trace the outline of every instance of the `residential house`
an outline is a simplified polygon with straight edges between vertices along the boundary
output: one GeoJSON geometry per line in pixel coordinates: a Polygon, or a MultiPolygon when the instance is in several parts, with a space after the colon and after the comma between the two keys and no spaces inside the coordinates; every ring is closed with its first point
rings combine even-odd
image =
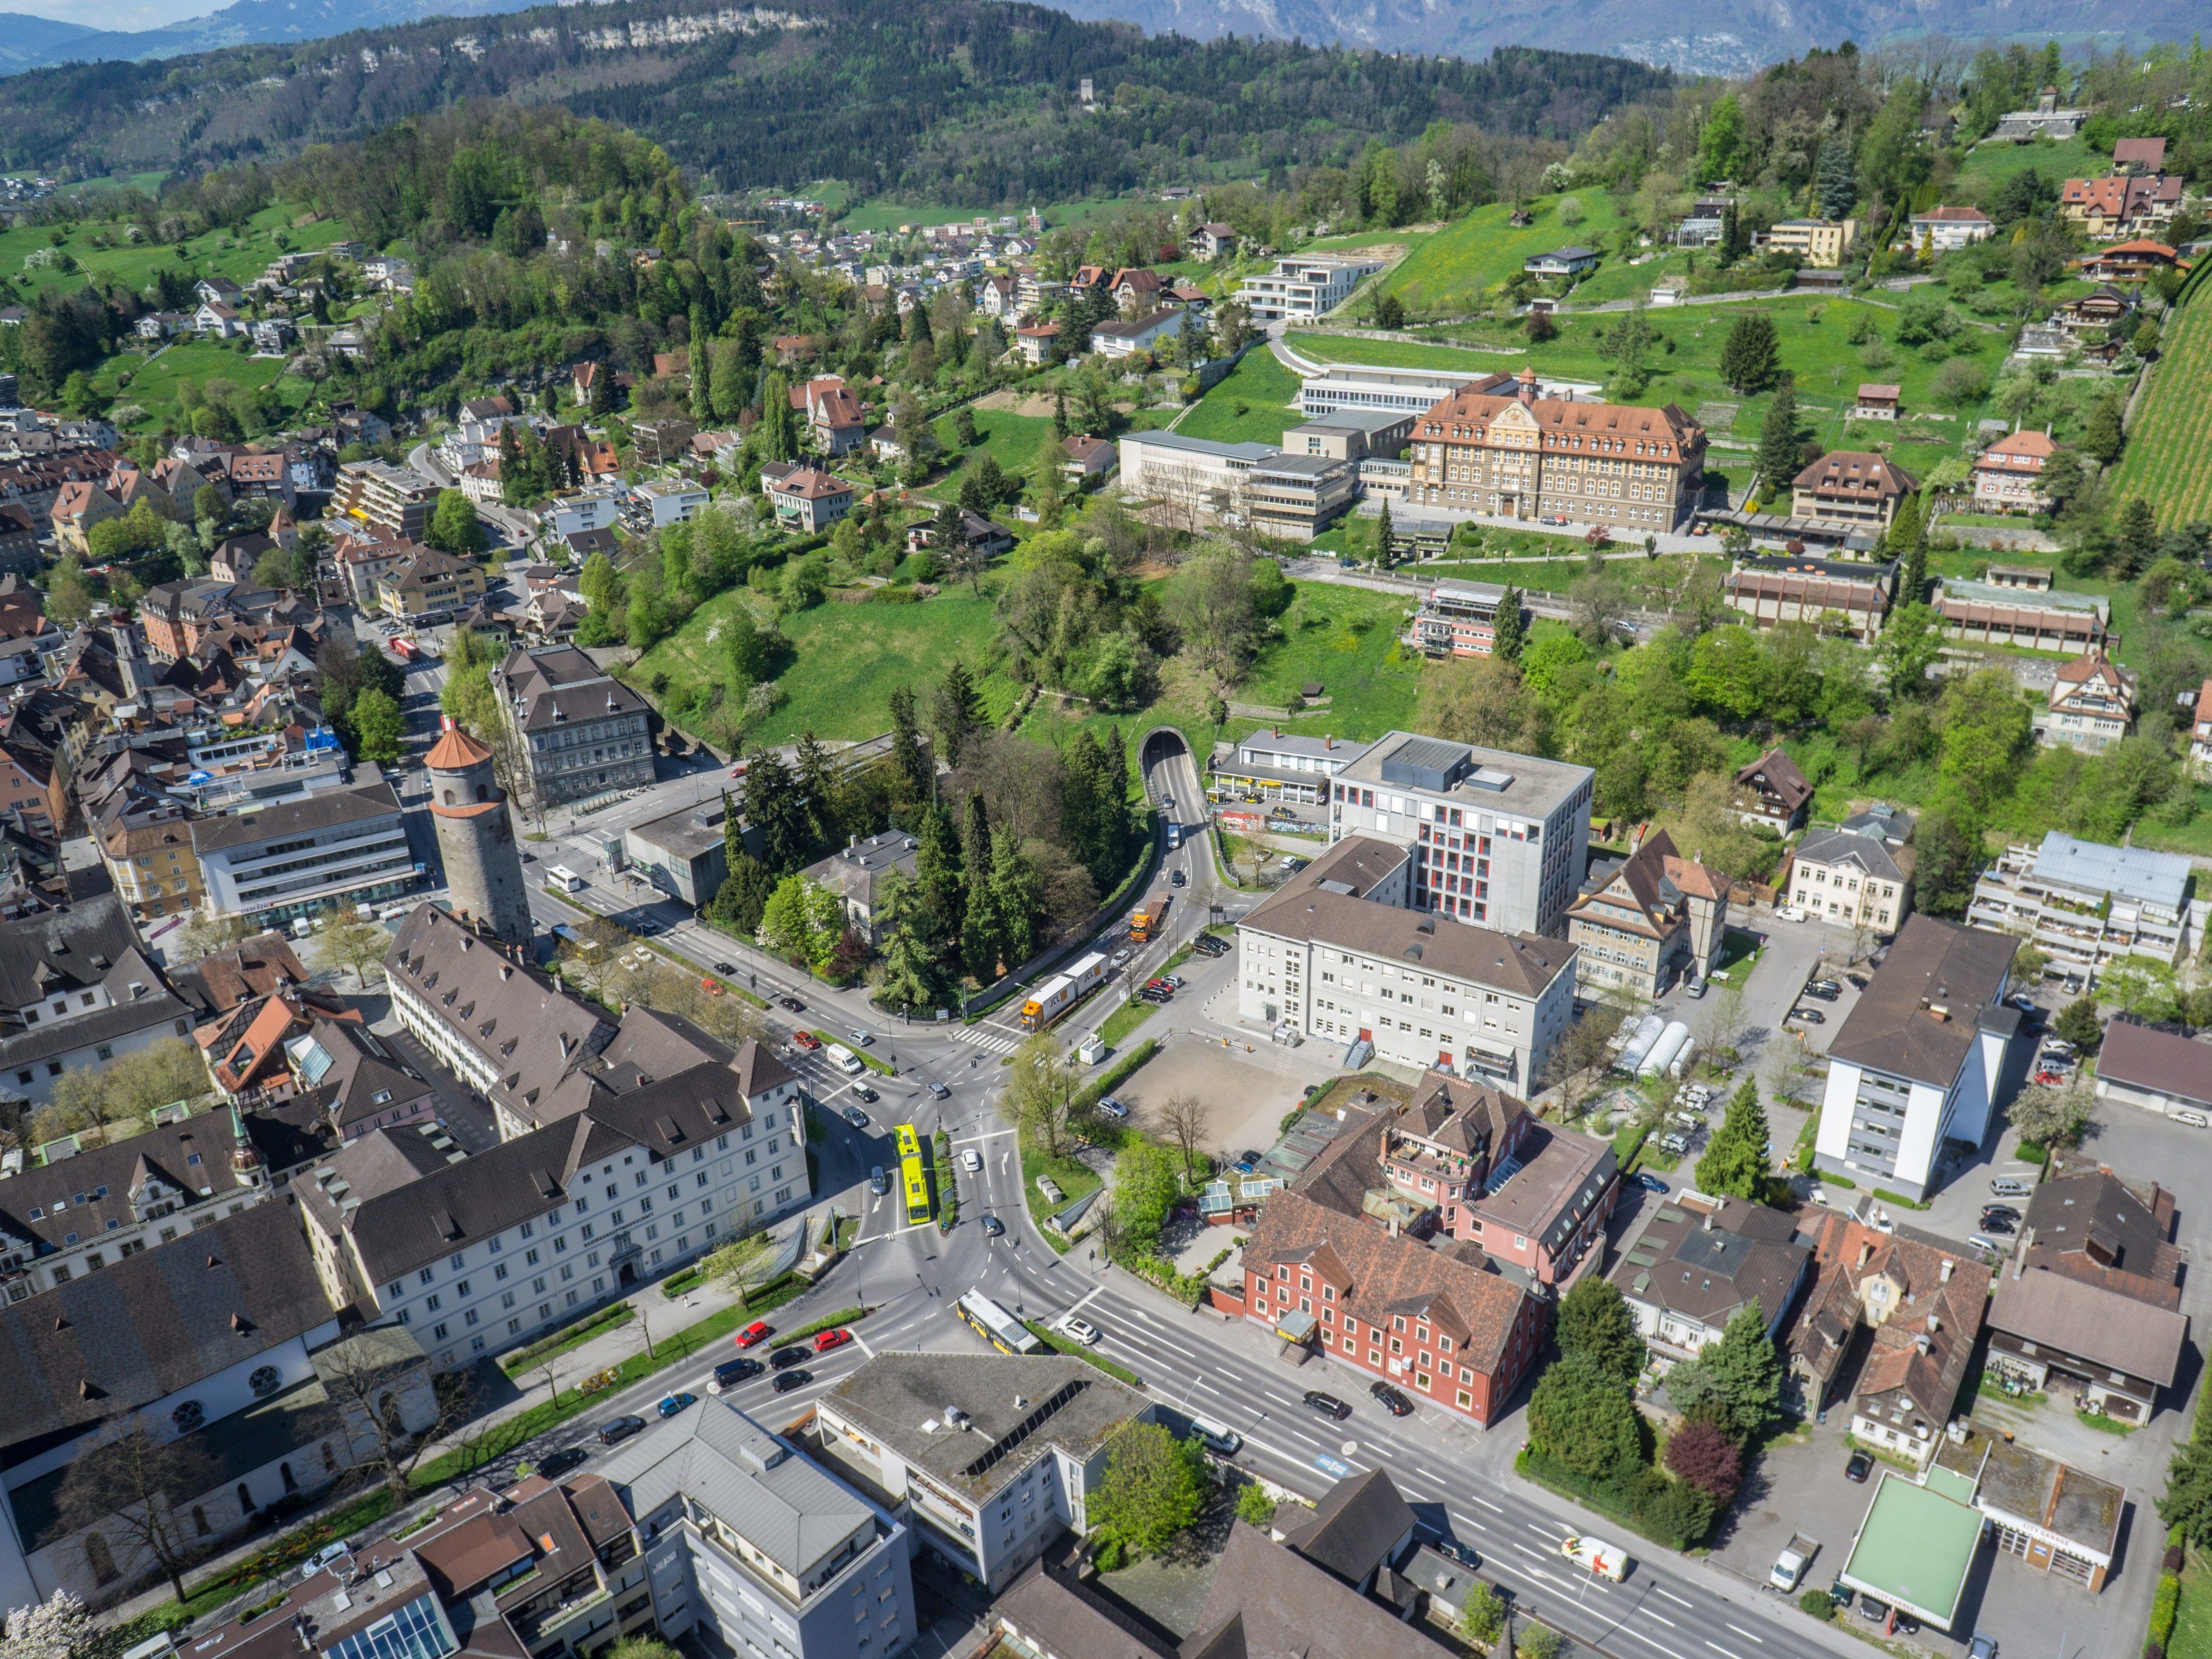
{"type": "Polygon", "coordinates": [[[1024,362],[1033,367],[1041,366],[1050,361],[1054,345],[1060,331],[1058,322],[1042,322],[1018,326],[1013,331],[1013,351],[1020,356],[1024,362]]]}
{"type": "Polygon", "coordinates": [[[1168,342],[1192,331],[1190,314],[1179,307],[1170,307],[1155,310],[1128,320],[1099,323],[1091,330],[1089,349],[1109,361],[1127,358],[1141,353],[1158,353],[1168,342]]]}
{"type": "Polygon", "coordinates": [[[2125,1015],[2115,1015],[2107,1024],[2097,1055],[2094,1090],[2098,1097],[2170,1115],[2190,1112],[2212,1124],[2212,1043],[2143,1024],[2125,1015]]]}
{"type": "Polygon", "coordinates": [[[1984,212],[1972,207],[1943,205],[1910,217],[1911,235],[1914,247],[1934,253],[1949,252],[1987,240],[1994,232],[1994,222],[1984,212]]]}
{"type": "Polygon", "coordinates": [[[2101,641],[2080,657],[2059,666],[2034,724],[2039,743],[2066,746],[2090,753],[2102,753],[2117,745],[2127,732],[2136,714],[2137,674],[2108,659],[2101,641]]]}
{"type": "Polygon", "coordinates": [[[225,340],[247,333],[247,325],[231,305],[222,301],[207,301],[202,303],[192,314],[192,325],[196,331],[225,340]]]}
{"type": "Polygon", "coordinates": [[[380,604],[380,591],[384,576],[401,565],[433,551],[417,542],[402,538],[365,539],[341,532],[332,544],[332,553],[355,604],[364,610],[374,610],[380,604]]]}
{"type": "Polygon", "coordinates": [[[142,924],[164,917],[188,915],[197,908],[202,896],[200,869],[192,846],[191,827],[182,807],[170,803],[148,811],[120,813],[96,830],[95,841],[102,861],[136,921],[142,924]]]}
{"type": "Polygon", "coordinates": [[[1759,245],[1770,251],[1794,255],[1803,265],[1818,270],[1840,268],[1855,244],[1859,227],[1856,220],[1790,219],[1776,223],[1759,245]]]}
{"type": "Polygon", "coordinates": [[[1423,892],[1416,898],[1412,848],[1376,837],[1354,834],[1340,840],[1241,919],[1238,927],[1239,1015],[1249,1021],[1346,1045],[1369,1044],[1379,1058],[1482,1079],[1501,1086],[1530,1089],[1572,1015],[1575,947],[1532,933],[1507,934],[1470,921],[1440,926],[1423,892]]]}
{"type": "Polygon", "coordinates": [[[1975,511],[2041,513],[2048,510],[2051,501],[2042,488],[2042,474],[2057,449],[2047,432],[2023,428],[1998,440],[1978,455],[1972,466],[1975,511]]]}
{"type": "Polygon", "coordinates": [[[2017,940],[1977,927],[1960,927],[1917,913],[1906,916],[1886,957],[1829,1044],[1830,1063],[1815,1144],[1815,1168],[1842,1173],[1859,1183],[1923,1199],[1938,1182],[1946,1140],[1978,1146],[1988,1137],[2008,1046],[2021,1028],[2020,1012],[2004,1003],[2017,940]]]}
{"type": "Polygon", "coordinates": [[[122,509],[97,483],[84,478],[63,483],[53,495],[50,516],[58,550],[83,557],[90,556],[88,533],[98,523],[120,515],[122,509]]]}
{"type": "Polygon", "coordinates": [[[1112,441],[1078,433],[1066,437],[1061,446],[1065,459],[1060,465],[1063,475],[1072,482],[1081,484],[1094,477],[1103,478],[1110,476],[1118,465],[1117,452],[1112,441]]]}
{"type": "Polygon", "coordinates": [[[1992,1278],[1989,1267],[1949,1242],[1882,1218],[1879,1226],[1862,1214],[1807,1212],[1814,1248],[1814,1277],[1802,1312],[1788,1335],[1790,1371],[1807,1387],[1807,1415],[1824,1412],[1863,1330],[1869,1333],[1852,1392],[1850,1433],[1885,1453],[1924,1468],[1942,1444],[1980,1333],[1992,1278]]]}
{"type": "Polygon", "coordinates": [[[2116,847],[2085,841],[2052,830],[2038,846],[2010,846],[1978,882],[1967,914],[1970,922],[2026,936],[2047,959],[2044,974],[2080,991],[2091,988],[2106,965],[2126,957],[2141,957],[2179,967],[2189,943],[2193,869],[2188,857],[2130,846],[2116,847]]]}
{"type": "Polygon", "coordinates": [[[853,487],[830,473],[811,467],[798,467],[781,478],[763,482],[780,527],[804,534],[819,533],[848,514],[855,497],[853,487]]]}
{"type": "Polygon", "coordinates": [[[1881,836],[1844,830],[1813,832],[1793,851],[1784,886],[1789,902],[1817,919],[1886,937],[1895,933],[1910,910],[1914,855],[1909,848],[1888,846],[1881,836]]]}
{"type": "Polygon", "coordinates": [[[1427,407],[1413,431],[1409,505],[1441,507],[1528,519],[1541,516],[1659,532],[1668,529],[1703,496],[1705,431],[1672,404],[1659,408],[1602,404],[1540,396],[1534,369],[1523,369],[1510,393],[1466,387],[1427,407]]]}
{"type": "Polygon", "coordinates": [[[2190,269],[2189,262],[2180,258],[2176,248],[2154,239],[2142,238],[2113,244],[2094,253],[2078,263],[2084,279],[2098,283],[2142,282],[2163,271],[2190,269]]]}
{"type": "Polygon", "coordinates": [[[2092,330],[2102,331],[2104,337],[2118,337],[2115,331],[2125,331],[2140,303],[2136,294],[2105,284],[2059,307],[2052,320],[2077,340],[2084,338],[2092,330]]]}
{"type": "Polygon", "coordinates": [[[834,459],[860,447],[866,434],[865,415],[859,399],[841,376],[817,376],[788,390],[792,408],[800,415],[819,452],[834,459]]]}
{"type": "Polygon", "coordinates": [[[1196,258],[1210,261],[1234,253],[1239,236],[1232,227],[1218,222],[1209,222],[1195,227],[1188,239],[1188,245],[1196,258]]]}
{"type": "Polygon", "coordinates": [[[877,1353],[819,1397],[815,1407],[817,1437],[825,1461],[890,1496],[911,1522],[919,1544],[950,1568],[994,1590],[1005,1588],[1071,1531],[1080,1536],[1091,1529],[1087,1500],[1099,1487],[1115,1437],[1132,1425],[1160,1421],[1159,1406],[1066,1356],[884,1352],[877,1353]],[[985,1459],[978,1449],[1000,1447],[1006,1455],[985,1459]],[[959,1422],[961,1432],[943,1431],[946,1421],[959,1422]]]}
{"type": "Polygon", "coordinates": [[[1831,451],[1802,470],[1792,481],[1791,516],[1820,524],[1875,532],[1887,530],[1899,501],[1918,490],[1919,482],[1881,455],[1863,452],[1831,451]]]}
{"type": "Polygon", "coordinates": [[[1655,1000],[1680,981],[1705,979],[1717,963],[1726,930],[1729,879],[1699,862],[1681,857],[1664,830],[1650,835],[1625,860],[1593,860],[1589,874],[1567,912],[1569,940],[1577,947],[1577,994],[1589,1001],[1620,990],[1640,1000],[1655,1000]]]}
{"type": "Polygon", "coordinates": [[[288,352],[296,338],[296,331],[289,321],[281,318],[267,318],[254,321],[251,325],[251,334],[256,356],[283,356],[288,352]]]}
{"type": "Polygon", "coordinates": [[[1441,580],[1432,584],[1411,620],[1405,638],[1428,656],[1489,656],[1494,648],[1499,610],[1506,590],[1503,585],[1441,580]]]}
{"type": "Polygon", "coordinates": [[[1765,825],[1784,836],[1801,827],[1814,790],[1802,771],[1783,750],[1776,747],[1740,769],[1734,775],[1735,804],[1745,824],[1765,825]]]}
{"type": "Polygon", "coordinates": [[[1120,269],[1106,283],[1106,289],[1124,317],[1139,317],[1157,311],[1169,285],[1158,273],[1146,267],[1120,269]]]}
{"type": "Polygon", "coordinates": [[[19,576],[33,576],[40,573],[45,563],[40,548],[40,529],[31,513],[18,501],[0,501],[0,574],[19,576]]]}
{"type": "Polygon", "coordinates": [[[77,899],[62,910],[0,921],[0,1017],[7,1023],[0,1041],[0,1100],[36,1107],[50,1102],[55,1082],[71,1069],[100,1067],[121,1055],[189,1032],[191,1014],[145,954],[120,894],[111,890],[77,899]]]}
{"type": "Polygon", "coordinates": [[[2180,208],[2185,189],[2181,176],[2130,172],[2095,179],[2068,179],[2062,188],[2058,207],[2063,216],[2076,224],[2091,240],[2112,240],[2124,237],[2154,239],[2171,225],[2180,208]]]}
{"type": "Polygon", "coordinates": [[[1823,559],[1805,555],[1747,554],[1736,560],[1724,580],[1724,595],[1730,607],[1761,631],[1786,623],[1805,623],[1826,633],[1846,634],[1870,646],[1881,631],[1894,597],[1899,563],[1823,559]]]}
{"type": "Polygon", "coordinates": [[[1855,403],[1848,416],[1854,420],[1896,421],[1901,412],[1901,386],[1893,383],[1863,383],[1858,388],[1855,403]]]}
{"type": "Polygon", "coordinates": [[[647,507],[653,527],[657,529],[695,518],[709,504],[709,492],[704,488],[681,479],[649,482],[639,486],[637,495],[647,507]]]}
{"type": "Polygon", "coordinates": [[[1531,257],[1524,261],[1522,270],[1540,279],[1557,279],[1579,276],[1595,270],[1600,257],[1590,249],[1574,245],[1531,257]]]}
{"type": "Polygon", "coordinates": [[[969,559],[990,559],[1012,550],[1016,538],[1008,528],[963,507],[958,510],[960,529],[957,546],[949,549],[940,546],[941,538],[933,519],[920,520],[908,529],[906,544],[910,552],[933,548],[941,554],[957,552],[969,559]]]}
{"type": "Polygon", "coordinates": [[[1771,1340],[1778,1339],[1812,1275],[1813,1249],[1797,1233],[1790,1213],[1732,1197],[1713,1197],[1685,1189],[1660,1203],[1607,1276],[1623,1297],[1640,1334],[1655,1352],[1671,1359],[1689,1359],[1721,1338],[1731,1319],[1754,1307],[1771,1340]]]}
{"type": "Polygon", "coordinates": [[[800,873],[838,896],[849,927],[872,945],[879,939],[877,919],[884,879],[894,872],[911,879],[915,872],[918,842],[913,836],[895,830],[866,838],[851,837],[847,848],[831,854],[806,868],[800,873]]]}

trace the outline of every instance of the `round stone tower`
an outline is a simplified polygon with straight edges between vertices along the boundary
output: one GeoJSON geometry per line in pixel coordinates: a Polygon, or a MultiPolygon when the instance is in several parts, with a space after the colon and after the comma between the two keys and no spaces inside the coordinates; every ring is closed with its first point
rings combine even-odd
{"type": "Polygon", "coordinates": [[[521,861],[504,794],[495,781],[491,750],[464,732],[449,715],[444,719],[442,733],[424,760],[434,818],[453,908],[507,945],[527,945],[533,933],[521,861]]]}

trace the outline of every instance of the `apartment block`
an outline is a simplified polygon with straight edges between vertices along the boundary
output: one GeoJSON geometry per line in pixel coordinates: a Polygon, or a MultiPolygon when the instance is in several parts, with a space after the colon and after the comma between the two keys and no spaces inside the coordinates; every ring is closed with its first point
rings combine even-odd
{"type": "Polygon", "coordinates": [[[334,513],[356,521],[379,539],[422,540],[439,492],[437,485],[422,474],[379,460],[371,459],[342,464],[331,506],[334,513]]]}
{"type": "Polygon", "coordinates": [[[2191,911],[2192,865],[2185,856],[2086,842],[2054,830],[2038,846],[2009,847],[1978,883],[1967,915],[1972,924],[2023,936],[2048,957],[2045,976],[2062,980],[2069,988],[2087,989],[2104,965],[2125,956],[2141,956],[2178,966],[2190,941],[2191,911]]]}
{"type": "Polygon", "coordinates": [[[1814,219],[1796,219],[1777,222],[1767,234],[1763,246],[1771,251],[1792,254],[1809,268],[1832,269],[1840,266],[1856,241],[1859,223],[1855,220],[1829,221],[1814,219]]]}
{"type": "Polygon", "coordinates": [[[377,903],[402,896],[421,878],[397,799],[390,784],[380,783],[350,789],[330,791],[263,808],[192,823],[191,834],[209,914],[273,924],[313,914],[332,904],[377,903]]]}
{"type": "Polygon", "coordinates": [[[586,653],[569,646],[536,650],[514,649],[490,674],[505,719],[511,724],[529,765],[531,791],[544,805],[564,803],[614,789],[641,787],[654,781],[651,709],[635,692],[608,675],[586,653]]]}
{"type": "Polygon", "coordinates": [[[1433,584],[1417,609],[1404,638],[1430,657],[1488,656],[1494,647],[1498,617],[1506,589],[1502,585],[1443,580],[1433,584]]]}
{"type": "Polygon", "coordinates": [[[878,1492],[930,1553],[993,1590],[1002,1589],[1066,1534],[1088,1532],[1087,1498],[1103,1478],[1109,1443],[1132,1423],[1158,1421],[1159,1407],[1079,1361],[1066,1357],[885,1352],[876,1355],[820,1398],[816,1423],[825,1455],[878,1492]]]}
{"type": "Polygon", "coordinates": [[[723,1401],[712,1400],[648,1431],[609,1461],[602,1472],[633,1516],[647,1563],[653,1621],[664,1638],[690,1637],[700,1650],[762,1659],[885,1659],[912,1643],[919,1627],[910,1572],[911,1528],[781,1435],[723,1401]]]}
{"type": "Polygon", "coordinates": [[[1528,1091],[1573,1014],[1575,947],[1532,933],[1508,933],[1476,924],[1443,923],[1413,902],[1414,861],[1408,848],[1367,836],[1343,838],[1241,920],[1238,930],[1239,1018],[1346,1046],[1368,1044],[1377,1058],[1528,1091]]]}
{"type": "Polygon", "coordinates": [[[1565,914],[1583,876],[1594,775],[1588,768],[1395,732],[1379,739],[1338,776],[1331,793],[1331,839],[1357,835],[1392,842],[1408,848],[1412,861],[1412,906],[1508,933],[1562,933],[1565,914]]]}
{"type": "Polygon", "coordinates": [[[1365,279],[1384,269],[1386,261],[1355,255],[1279,256],[1271,271],[1245,277],[1235,297],[1255,322],[1316,319],[1341,305],[1365,279]]]}
{"type": "Polygon", "coordinates": [[[1955,1139],[1978,1146],[1989,1133],[2008,1047],[2020,1028],[2021,1012],[2003,1003],[2018,940],[1978,927],[1959,927],[1917,913],[1906,918],[1887,956],[1833,1040],[1816,1142],[1816,1168],[1845,1174],[1859,1183],[1923,1199],[1935,1188],[1944,1142],[1955,1139]]]}

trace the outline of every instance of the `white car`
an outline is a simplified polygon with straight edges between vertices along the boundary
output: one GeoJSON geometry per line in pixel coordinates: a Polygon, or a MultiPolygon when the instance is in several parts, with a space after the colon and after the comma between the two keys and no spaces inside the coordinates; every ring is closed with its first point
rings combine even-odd
{"type": "Polygon", "coordinates": [[[964,1168],[971,1173],[980,1172],[984,1165],[981,1154],[972,1148],[964,1151],[962,1154],[962,1162],[964,1168]]]}
{"type": "Polygon", "coordinates": [[[1778,919],[1793,922],[1802,922],[1807,919],[1807,913],[1798,907],[1792,905],[1778,906],[1775,913],[1778,919]]]}
{"type": "Polygon", "coordinates": [[[1063,1322],[1063,1329],[1069,1337],[1085,1345],[1094,1345],[1101,1340],[1102,1333],[1097,1327],[1080,1318],[1071,1317],[1063,1322]]]}
{"type": "Polygon", "coordinates": [[[335,1563],[349,1556],[351,1553],[349,1545],[341,1540],[325,1546],[302,1564],[301,1576],[302,1581],[313,1577],[335,1563]]]}

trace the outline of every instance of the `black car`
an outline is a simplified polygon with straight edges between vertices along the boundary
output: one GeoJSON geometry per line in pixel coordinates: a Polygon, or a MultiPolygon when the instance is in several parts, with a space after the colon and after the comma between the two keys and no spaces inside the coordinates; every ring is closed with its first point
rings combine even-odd
{"type": "Polygon", "coordinates": [[[1993,1220],[2002,1220],[2017,1223],[2021,1218],[2021,1212],[2010,1206],[1992,1204],[1984,1206],[1980,1213],[1980,1218],[1984,1225],[1993,1220]]]}
{"type": "Polygon", "coordinates": [[[981,1218],[981,1227],[987,1237],[996,1237],[1002,1236],[1005,1231],[1004,1224],[994,1215],[986,1212],[981,1218]]]}
{"type": "Polygon", "coordinates": [[[866,1112],[857,1106],[849,1106],[842,1109],[842,1115],[849,1124],[857,1129],[871,1130],[874,1126],[866,1112]]]}
{"type": "Polygon", "coordinates": [[[1340,1420],[1349,1417],[1352,1409],[1348,1403],[1328,1393],[1318,1389],[1305,1391],[1303,1401],[1310,1408],[1333,1419],[1340,1420]]]}
{"type": "Polygon", "coordinates": [[[763,1373],[764,1368],[759,1361],[745,1358],[738,1358],[722,1362],[715,1366],[711,1375],[711,1382],[719,1389],[725,1389],[763,1373]]]}
{"type": "Polygon", "coordinates": [[[586,1461],[588,1454],[581,1447],[570,1447],[550,1453],[537,1464],[537,1473],[551,1480],[576,1468],[586,1461]]]}
{"type": "Polygon", "coordinates": [[[872,1103],[880,1099],[878,1091],[871,1086],[865,1084],[855,1084],[853,1087],[853,1093],[860,1100],[872,1103]]]}
{"type": "Polygon", "coordinates": [[[769,1357],[769,1364],[776,1370],[783,1370],[803,1362],[808,1356],[808,1350],[796,1343],[774,1351],[769,1357]]]}
{"type": "Polygon", "coordinates": [[[1430,1546],[1436,1553],[1472,1571],[1479,1567],[1481,1563],[1476,1552],[1455,1540],[1447,1538],[1431,1540],[1430,1546]]]}
{"type": "Polygon", "coordinates": [[[1370,1394],[1394,1416],[1402,1417],[1413,1414],[1413,1406],[1407,1396],[1388,1383],[1378,1380],[1370,1384],[1370,1394]]]}
{"type": "Polygon", "coordinates": [[[1803,995],[1826,1002],[1834,1002],[1839,999],[1840,992],[1838,988],[1832,986],[1808,985],[1803,995]]]}
{"type": "Polygon", "coordinates": [[[733,976],[740,971],[735,964],[723,960],[714,964],[714,972],[727,976],[733,976]]]}
{"type": "Polygon", "coordinates": [[[777,1000],[779,1006],[792,1012],[804,1012],[806,1006],[798,998],[789,995],[783,995],[777,1000]]]}
{"type": "Polygon", "coordinates": [[[801,1369],[786,1371],[776,1378],[772,1386],[776,1394],[787,1393],[808,1384],[813,1380],[809,1371],[801,1369]]]}
{"type": "Polygon", "coordinates": [[[613,1445],[644,1430],[647,1425],[643,1418],[627,1414],[610,1420],[600,1426],[598,1432],[603,1444],[613,1445]]]}
{"type": "Polygon", "coordinates": [[[1800,1008],[1794,1010],[1790,1017],[1803,1024],[1818,1025],[1825,1024],[1825,1015],[1817,1010],[1800,1008]]]}
{"type": "Polygon", "coordinates": [[[1854,1449],[1848,1460],[1844,1472],[1847,1479],[1855,1483],[1864,1484],[1873,1469],[1874,1460],[1870,1453],[1863,1449],[1854,1449]]]}
{"type": "Polygon", "coordinates": [[[2003,1217],[1984,1217],[1981,1222],[1980,1231],[1984,1234],[2001,1237],[2014,1235],[2017,1231],[2017,1224],[2010,1218],[2003,1217]]]}
{"type": "Polygon", "coordinates": [[[1170,873],[1170,881],[1172,887],[1181,888],[1187,884],[1186,876],[1181,869],[1175,869],[1170,873]]]}

